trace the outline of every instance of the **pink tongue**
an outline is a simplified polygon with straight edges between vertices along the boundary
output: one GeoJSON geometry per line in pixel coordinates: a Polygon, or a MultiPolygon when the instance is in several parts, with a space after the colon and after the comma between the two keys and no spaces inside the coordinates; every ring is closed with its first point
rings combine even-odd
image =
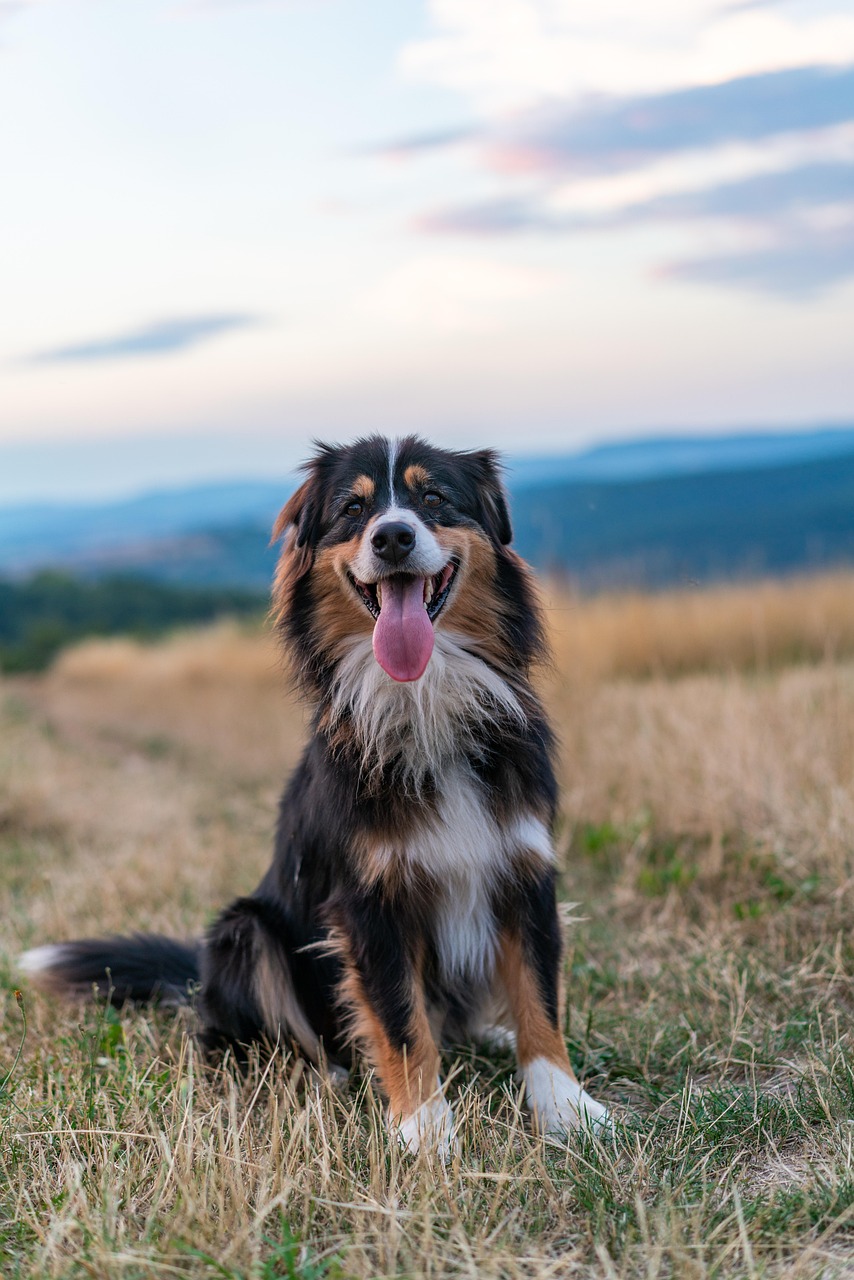
{"type": "Polygon", "coordinates": [[[373,635],[373,651],[378,662],[393,679],[400,682],[414,681],[423,674],[432,653],[434,642],[433,628],[424,606],[424,579],[398,576],[382,581],[381,612],[375,624],[373,635]]]}

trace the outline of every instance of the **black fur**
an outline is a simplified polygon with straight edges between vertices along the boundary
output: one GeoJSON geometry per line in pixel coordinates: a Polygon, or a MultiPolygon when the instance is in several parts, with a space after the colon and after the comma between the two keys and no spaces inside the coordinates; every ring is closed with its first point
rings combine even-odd
{"type": "Polygon", "coordinates": [[[128,937],[116,936],[99,939],[84,939],[56,946],[48,985],[83,995],[92,995],[93,988],[117,1006],[130,1002],[155,1002],[172,1005],[188,1002],[200,980],[201,947],[198,942],[184,943],[163,936],[136,934],[128,937]]]}
{"type": "Polygon", "coordinates": [[[401,1050],[406,1044],[413,1013],[411,991],[413,950],[418,934],[410,901],[404,904],[392,899],[379,888],[369,892],[357,891],[351,895],[342,895],[335,910],[336,923],[352,941],[351,949],[354,963],[369,1003],[382,1023],[392,1046],[401,1050]]]}

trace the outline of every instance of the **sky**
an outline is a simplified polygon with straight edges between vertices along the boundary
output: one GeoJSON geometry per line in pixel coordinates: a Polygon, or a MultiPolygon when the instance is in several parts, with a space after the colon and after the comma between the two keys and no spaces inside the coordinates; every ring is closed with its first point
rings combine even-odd
{"type": "Polygon", "coordinates": [[[454,447],[492,445],[516,453],[559,452],[622,437],[854,422],[854,0],[460,0],[0,0],[0,502],[102,496],[209,478],[279,475],[305,455],[312,439],[415,430],[454,447]]]}

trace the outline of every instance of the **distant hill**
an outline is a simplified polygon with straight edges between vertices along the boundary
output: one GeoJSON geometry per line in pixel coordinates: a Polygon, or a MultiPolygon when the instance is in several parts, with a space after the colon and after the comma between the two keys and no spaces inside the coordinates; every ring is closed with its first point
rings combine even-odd
{"type": "Polygon", "coordinates": [[[44,504],[7,507],[0,511],[0,571],[17,572],[47,565],[84,563],[91,557],[117,564],[134,561],[139,548],[154,541],[182,538],[206,529],[261,524],[271,527],[275,514],[297,483],[292,477],[277,481],[208,485],[147,494],[110,503],[96,504],[44,504]]]}
{"type": "Polygon", "coordinates": [[[854,455],[780,466],[662,477],[616,483],[558,483],[533,487],[517,492],[513,506],[516,547],[540,569],[565,573],[587,588],[634,585],[649,587],[811,570],[854,562],[854,455]]]}
{"type": "MultiPolygon", "coordinates": [[[[572,456],[509,459],[508,472],[517,548],[538,567],[568,575],[586,587],[633,584],[648,586],[812,569],[854,560],[854,428],[810,432],[651,439],[607,445],[572,456]]],[[[267,588],[276,554],[266,546],[274,516],[297,482],[292,476],[278,481],[213,485],[146,495],[113,504],[8,508],[0,514],[0,574],[21,577],[42,566],[60,566],[92,578],[124,571],[183,586],[267,588]]]]}
{"type": "Polygon", "coordinates": [[[771,432],[700,436],[651,437],[604,444],[579,453],[554,456],[512,458],[508,460],[508,478],[514,492],[530,486],[559,480],[621,482],[667,476],[779,466],[854,453],[854,428],[835,427],[795,433],[771,432]]]}

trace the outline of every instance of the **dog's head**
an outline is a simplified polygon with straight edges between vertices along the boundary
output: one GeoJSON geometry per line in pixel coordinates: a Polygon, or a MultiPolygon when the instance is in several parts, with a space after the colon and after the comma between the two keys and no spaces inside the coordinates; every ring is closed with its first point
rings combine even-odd
{"type": "Polygon", "coordinates": [[[430,662],[437,632],[445,629],[464,638],[467,650],[498,666],[505,662],[507,645],[519,644],[517,613],[529,611],[535,625],[535,610],[522,563],[509,549],[511,527],[497,460],[491,451],[456,452],[437,449],[414,437],[393,441],[377,436],[342,447],[321,446],[305,468],[308,476],[280,513],[273,536],[285,538],[275,586],[275,607],[287,639],[316,675],[335,665],[355,639],[371,636],[375,659],[395,682],[418,681],[430,662]]]}

